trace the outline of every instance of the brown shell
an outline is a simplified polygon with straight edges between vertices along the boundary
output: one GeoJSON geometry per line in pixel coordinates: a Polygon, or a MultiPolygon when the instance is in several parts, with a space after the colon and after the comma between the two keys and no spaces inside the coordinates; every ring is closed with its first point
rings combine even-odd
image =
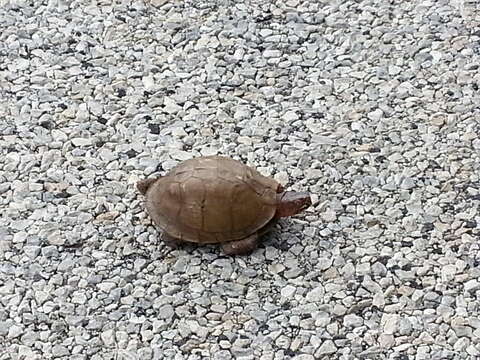
{"type": "Polygon", "coordinates": [[[242,239],[252,234],[266,225],[275,215],[277,203],[276,195],[279,184],[273,179],[263,176],[257,171],[238,161],[229,158],[217,156],[211,156],[192,159],[183,162],[173,169],[165,176],[160,178],[148,188],[146,195],[146,202],[147,210],[154,222],[168,234],[173,237],[184,241],[200,243],[217,243],[242,239]]]}

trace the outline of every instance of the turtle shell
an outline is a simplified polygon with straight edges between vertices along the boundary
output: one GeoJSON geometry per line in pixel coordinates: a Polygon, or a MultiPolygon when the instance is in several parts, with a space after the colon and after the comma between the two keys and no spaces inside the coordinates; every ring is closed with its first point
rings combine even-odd
{"type": "Polygon", "coordinates": [[[277,190],[282,189],[275,180],[262,175],[257,171],[231,158],[216,156],[210,156],[191,159],[183,162],[174,168],[165,176],[158,178],[148,189],[146,193],[146,209],[156,225],[172,237],[188,242],[205,243],[218,243],[243,239],[264,227],[275,215],[277,204],[277,190]]]}

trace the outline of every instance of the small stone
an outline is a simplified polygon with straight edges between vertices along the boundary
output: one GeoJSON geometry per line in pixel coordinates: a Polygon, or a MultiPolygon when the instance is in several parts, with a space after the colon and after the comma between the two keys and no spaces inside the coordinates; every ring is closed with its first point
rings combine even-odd
{"type": "Polygon", "coordinates": [[[453,347],[454,351],[459,352],[464,352],[469,345],[470,344],[470,340],[468,338],[464,337],[461,338],[460,338],[454,343],[453,347]]]}
{"type": "Polygon", "coordinates": [[[315,326],[320,327],[325,327],[329,325],[331,321],[331,319],[330,315],[326,312],[322,312],[324,311],[320,312],[319,312],[317,316],[315,318],[315,326]]]}
{"type": "Polygon", "coordinates": [[[103,282],[99,283],[98,282],[97,286],[100,290],[106,293],[108,293],[116,287],[117,285],[116,283],[108,281],[103,282]]]}
{"type": "Polygon", "coordinates": [[[380,285],[373,281],[369,275],[366,275],[371,272],[371,268],[369,263],[363,263],[367,266],[359,266],[363,264],[357,265],[356,270],[356,272],[362,274],[360,275],[364,275],[364,279],[362,283],[363,288],[364,287],[370,292],[374,294],[382,294],[382,289],[380,285]]]}
{"type": "Polygon", "coordinates": [[[70,353],[66,346],[60,345],[54,345],[52,348],[52,355],[57,358],[69,355],[70,353]]]}
{"type": "Polygon", "coordinates": [[[208,332],[207,330],[198,323],[198,321],[194,320],[187,320],[187,324],[190,329],[191,332],[201,337],[205,337],[208,332]]]}
{"type": "Polygon", "coordinates": [[[468,326],[452,326],[453,330],[454,330],[457,337],[471,337],[473,332],[472,328],[468,326]]]}
{"type": "Polygon", "coordinates": [[[288,182],[289,177],[287,172],[285,171],[279,171],[274,175],[274,179],[278,182],[282,184],[287,184],[288,182]]]}
{"type": "Polygon", "coordinates": [[[175,114],[182,110],[182,107],[177,104],[172,98],[166,97],[164,99],[164,110],[169,113],[171,114],[175,114]]]}
{"type": "Polygon", "coordinates": [[[383,348],[384,348],[388,349],[393,347],[395,343],[395,339],[393,335],[389,334],[380,334],[378,341],[379,341],[379,345],[383,348]]]}
{"type": "MultiPolygon", "coordinates": [[[[19,345],[18,348],[18,354],[20,359],[38,359],[35,354],[30,347],[31,346],[19,345]]],[[[26,341],[23,338],[22,336],[22,341],[26,341]]]]}
{"type": "Polygon", "coordinates": [[[283,115],[283,119],[288,122],[296,120],[299,118],[295,111],[288,111],[283,115]]]}
{"type": "Polygon", "coordinates": [[[354,314],[348,314],[344,316],[343,322],[346,327],[355,328],[359,327],[363,325],[363,319],[360,317],[354,314]]]}
{"type": "Polygon", "coordinates": [[[452,281],[455,277],[457,271],[457,267],[453,264],[449,264],[442,267],[441,272],[443,281],[447,282],[452,281]]]}
{"type": "Polygon", "coordinates": [[[292,268],[284,272],[284,276],[289,279],[293,279],[298,277],[299,275],[303,273],[304,270],[302,268],[298,267],[294,268],[292,268]]]}
{"type": "Polygon", "coordinates": [[[235,118],[233,119],[239,120],[248,119],[251,117],[251,113],[249,109],[244,107],[238,107],[233,116],[235,118]]]}
{"type": "Polygon", "coordinates": [[[321,214],[322,219],[327,222],[332,222],[336,220],[337,219],[337,215],[335,211],[331,209],[328,209],[328,210],[321,214]]]}
{"type": "Polygon", "coordinates": [[[263,54],[264,57],[267,58],[277,58],[281,56],[282,54],[280,50],[265,50],[263,54]]]}
{"type": "Polygon", "coordinates": [[[91,113],[96,116],[101,116],[103,113],[103,105],[100,103],[96,101],[89,101],[88,104],[88,108],[90,112],[91,113]]]}
{"type": "Polygon", "coordinates": [[[65,258],[59,263],[57,267],[57,271],[63,272],[71,270],[75,265],[76,264],[74,260],[71,258],[65,258]]]}
{"type": "Polygon", "coordinates": [[[50,245],[52,246],[46,246],[42,247],[41,252],[43,257],[49,258],[58,256],[58,250],[56,246],[50,245]]]}
{"type": "Polygon", "coordinates": [[[334,139],[326,136],[317,135],[313,135],[312,138],[312,142],[316,144],[325,145],[335,145],[337,144],[337,140],[334,139]]]}
{"type": "Polygon", "coordinates": [[[446,120],[445,114],[441,113],[438,113],[433,115],[432,116],[430,120],[430,121],[432,125],[440,127],[444,125],[446,120]]]}
{"type": "Polygon", "coordinates": [[[319,284],[314,289],[307,293],[306,298],[307,301],[317,303],[322,301],[325,294],[325,290],[323,286],[319,284]]]}
{"type": "Polygon", "coordinates": [[[174,314],[174,310],[173,306],[169,304],[164,304],[158,311],[158,315],[160,319],[170,319],[172,318],[174,314]]]}
{"type": "Polygon", "coordinates": [[[10,339],[16,338],[20,336],[23,332],[23,328],[17,325],[13,325],[9,328],[7,338],[10,339]]]}
{"type": "MultiPolygon", "coordinates": [[[[315,360],[315,357],[313,355],[309,354],[300,354],[295,356],[295,360],[315,360]]],[[[261,359],[263,359],[262,357],[261,359]]]]}
{"type": "Polygon", "coordinates": [[[31,245],[33,246],[25,246],[24,245],[23,250],[27,256],[28,256],[32,259],[36,258],[40,253],[41,251],[41,247],[39,246],[35,246],[31,245]]]}
{"type": "Polygon", "coordinates": [[[400,74],[402,72],[402,68],[398,66],[392,65],[390,65],[388,69],[390,75],[395,75],[393,76],[400,74]]]}
{"type": "Polygon", "coordinates": [[[10,328],[9,322],[0,320],[0,336],[4,337],[7,336],[8,332],[10,328]]]}
{"type": "Polygon", "coordinates": [[[238,143],[243,144],[249,146],[253,145],[252,144],[252,139],[250,137],[244,136],[239,136],[237,139],[238,143]]]}
{"type": "Polygon", "coordinates": [[[172,135],[179,138],[182,138],[188,135],[183,128],[180,127],[176,127],[172,129],[172,135]]]}
{"type": "Polygon", "coordinates": [[[105,345],[108,347],[112,346],[114,345],[116,341],[115,340],[114,331],[113,329],[109,329],[104,331],[100,334],[100,337],[105,345]]]}
{"type": "Polygon", "coordinates": [[[377,109],[367,114],[367,117],[371,120],[375,121],[379,121],[383,116],[383,111],[381,109],[377,109]]]}
{"type": "Polygon", "coordinates": [[[82,147],[91,146],[92,144],[92,139],[90,138],[74,138],[71,140],[73,145],[78,147],[82,147]]]}
{"type": "Polygon", "coordinates": [[[319,348],[315,353],[315,356],[318,357],[326,355],[335,353],[337,350],[337,349],[333,341],[331,340],[325,340],[319,348]]]}
{"type": "Polygon", "coordinates": [[[332,266],[333,259],[332,258],[322,257],[317,260],[317,268],[322,271],[326,270],[332,266]]]}
{"type": "Polygon", "coordinates": [[[273,34],[273,31],[270,29],[266,28],[262,28],[259,32],[259,35],[263,37],[267,37],[273,34]]]}
{"type": "Polygon", "coordinates": [[[407,190],[413,189],[415,187],[415,183],[413,179],[410,177],[405,177],[402,181],[400,185],[401,188],[407,190]]]}
{"type": "Polygon", "coordinates": [[[25,242],[26,239],[28,235],[28,233],[24,231],[20,231],[16,233],[15,233],[12,240],[14,244],[15,243],[21,243],[25,242]]]}
{"type": "Polygon", "coordinates": [[[160,7],[164,5],[170,1],[168,0],[149,0],[150,3],[155,7],[160,7]]]}
{"type": "Polygon", "coordinates": [[[50,245],[57,245],[55,246],[64,245],[65,243],[65,238],[64,233],[63,233],[58,230],[57,230],[53,232],[47,237],[47,240],[50,245]]]}
{"type": "Polygon", "coordinates": [[[268,266],[269,271],[275,274],[278,274],[284,271],[285,270],[285,266],[281,264],[277,263],[278,264],[273,264],[268,266]]]}
{"type": "Polygon", "coordinates": [[[474,344],[470,345],[466,348],[466,352],[471,356],[475,357],[479,357],[480,355],[480,351],[474,344]]]}
{"type": "Polygon", "coordinates": [[[410,335],[413,329],[413,328],[412,324],[408,318],[400,318],[398,329],[398,333],[401,335],[410,335]]]}
{"type": "Polygon", "coordinates": [[[85,293],[78,291],[74,293],[72,297],[72,303],[77,304],[85,304],[87,301],[87,297],[85,293]]]}
{"type": "Polygon", "coordinates": [[[95,219],[96,220],[102,222],[109,222],[114,220],[121,214],[117,211],[109,211],[111,212],[106,212],[98,215],[95,219]]]}
{"type": "Polygon", "coordinates": [[[344,306],[340,304],[335,304],[333,309],[333,313],[338,316],[342,316],[347,313],[347,308],[344,306]]]}
{"type": "Polygon", "coordinates": [[[294,294],[296,290],[296,289],[294,286],[288,285],[281,290],[281,296],[285,298],[291,298],[294,294]]]}
{"type": "Polygon", "coordinates": [[[464,290],[467,292],[474,292],[480,289],[480,282],[475,279],[471,279],[464,284],[464,290]]]}
{"type": "Polygon", "coordinates": [[[171,153],[171,157],[175,159],[180,161],[184,161],[192,158],[192,154],[190,152],[184,151],[176,150],[171,153]]]}
{"type": "Polygon", "coordinates": [[[386,334],[394,334],[398,328],[399,316],[398,314],[388,314],[384,313],[382,317],[381,323],[383,327],[383,332],[386,334]]]}
{"type": "Polygon", "coordinates": [[[378,307],[376,308],[382,309],[385,305],[385,298],[383,293],[381,292],[374,294],[372,301],[372,305],[378,307]]]}
{"type": "Polygon", "coordinates": [[[143,84],[146,91],[154,91],[155,89],[155,81],[152,75],[147,75],[149,76],[144,76],[142,79],[143,84]]]}

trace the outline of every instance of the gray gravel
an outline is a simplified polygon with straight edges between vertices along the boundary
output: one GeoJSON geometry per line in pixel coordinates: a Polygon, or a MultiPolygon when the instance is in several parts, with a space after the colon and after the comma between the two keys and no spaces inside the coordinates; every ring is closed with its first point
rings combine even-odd
{"type": "Polygon", "coordinates": [[[149,0],[141,1],[9,0],[0,6],[0,301],[0,349],[1,359],[299,359],[475,359],[480,357],[480,157],[480,7],[475,1],[311,1],[261,2],[149,0]],[[225,257],[217,247],[191,247],[170,251],[159,240],[133,184],[139,179],[165,172],[183,159],[219,153],[239,158],[294,189],[312,191],[315,205],[304,214],[280,224],[251,257],[225,257]]]}

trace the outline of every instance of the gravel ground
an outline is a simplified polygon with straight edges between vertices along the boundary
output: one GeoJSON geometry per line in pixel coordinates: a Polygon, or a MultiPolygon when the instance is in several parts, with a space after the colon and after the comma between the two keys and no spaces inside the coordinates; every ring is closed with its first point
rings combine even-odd
{"type": "Polygon", "coordinates": [[[480,138],[480,5],[473,1],[311,1],[261,2],[152,0],[148,1],[21,0],[0,2],[0,152],[0,349],[0,359],[367,359],[478,359],[480,355],[480,138]],[[312,192],[315,205],[303,214],[280,223],[251,257],[227,257],[215,246],[169,250],[159,240],[134,185],[138,179],[165,172],[183,159],[219,153],[240,159],[294,189],[312,192]]]}

